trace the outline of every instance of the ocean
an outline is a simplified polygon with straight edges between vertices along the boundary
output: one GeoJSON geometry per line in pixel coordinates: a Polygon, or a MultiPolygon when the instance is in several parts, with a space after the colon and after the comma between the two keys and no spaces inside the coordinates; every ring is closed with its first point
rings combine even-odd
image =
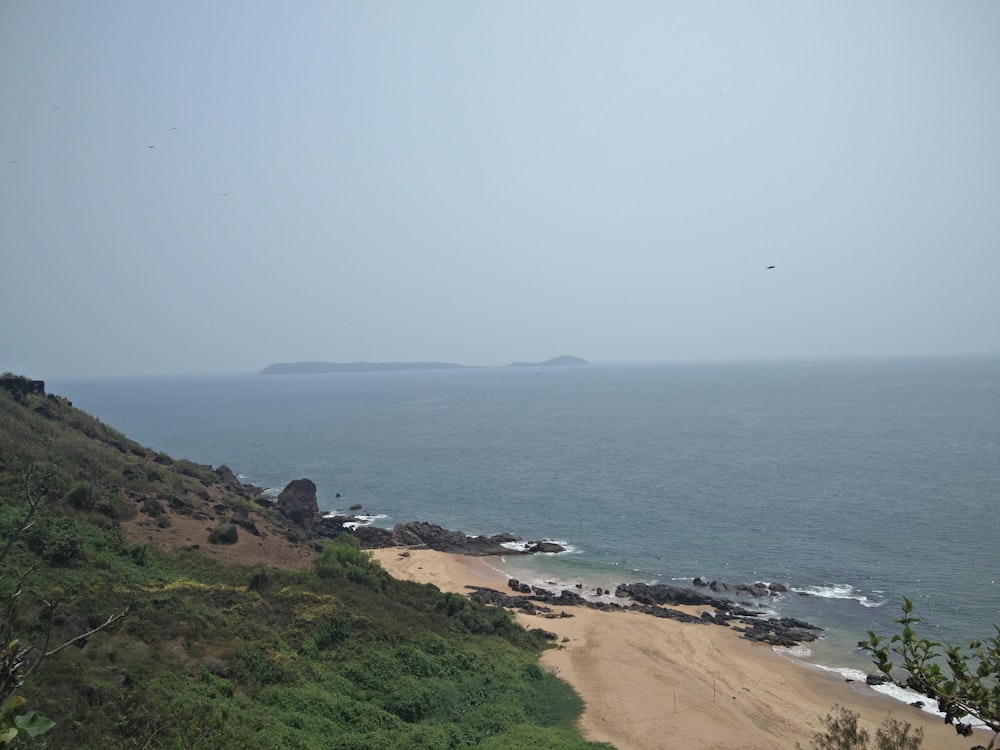
{"type": "Polygon", "coordinates": [[[1000,357],[748,363],[604,365],[302,375],[248,375],[51,380],[46,387],[139,442],[173,456],[233,468],[246,482],[279,490],[292,479],[307,477],[317,483],[321,509],[339,512],[358,502],[379,526],[421,519],[472,534],[513,533],[527,540],[557,540],[569,549],[558,555],[502,558],[496,566],[519,579],[589,589],[637,581],[688,584],[697,576],[733,583],[781,582],[793,591],[759,606],[821,625],[825,636],[794,656],[853,677],[874,669],[856,644],[870,630],[890,635],[904,595],[913,600],[927,636],[953,642],[996,635],[991,624],[1000,622],[1000,357]]]}

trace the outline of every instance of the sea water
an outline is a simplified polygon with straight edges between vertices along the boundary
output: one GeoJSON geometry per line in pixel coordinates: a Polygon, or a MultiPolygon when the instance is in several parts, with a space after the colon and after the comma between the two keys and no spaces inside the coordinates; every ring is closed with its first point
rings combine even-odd
{"type": "Polygon", "coordinates": [[[688,584],[697,576],[734,583],[785,583],[792,591],[754,606],[814,622],[825,629],[823,639],[794,654],[830,668],[872,671],[870,659],[856,647],[868,630],[890,635],[904,595],[913,600],[929,637],[954,641],[996,635],[991,625],[1000,621],[1000,514],[1000,358],[961,359],[606,365],[304,375],[50,380],[48,388],[148,447],[203,463],[226,464],[247,482],[279,490],[290,480],[307,476],[317,483],[321,509],[340,512],[357,503],[382,526],[420,519],[472,534],[513,533],[523,538],[558,540],[569,549],[563,554],[498,559],[497,567],[518,578],[590,590],[636,581],[688,584]]]}

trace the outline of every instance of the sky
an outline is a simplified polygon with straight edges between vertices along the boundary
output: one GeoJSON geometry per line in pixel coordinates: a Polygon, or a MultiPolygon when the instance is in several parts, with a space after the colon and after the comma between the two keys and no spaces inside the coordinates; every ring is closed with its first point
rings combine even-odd
{"type": "Polygon", "coordinates": [[[801,2],[380,1],[0,0],[0,369],[36,377],[255,372],[273,362],[440,361],[489,366],[572,354],[596,363],[916,356],[1000,353],[1000,3],[990,0],[801,2]]]}

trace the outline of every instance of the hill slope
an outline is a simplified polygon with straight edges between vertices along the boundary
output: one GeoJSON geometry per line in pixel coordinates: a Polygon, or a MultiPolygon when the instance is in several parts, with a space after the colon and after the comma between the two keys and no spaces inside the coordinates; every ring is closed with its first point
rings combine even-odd
{"type": "MultiPolygon", "coordinates": [[[[569,687],[539,668],[536,656],[548,644],[541,631],[524,632],[507,612],[423,585],[394,580],[350,539],[333,542],[314,539],[287,523],[228,471],[173,458],[144,447],[22,378],[0,378],[0,547],[6,548],[0,585],[8,638],[33,647],[28,662],[38,658],[46,643],[57,645],[99,626],[112,612],[131,611],[118,626],[91,636],[45,659],[20,690],[31,708],[57,721],[43,739],[51,747],[153,748],[235,746],[246,748],[340,748],[591,747],[572,728],[582,704],[569,687]]],[[[24,665],[0,664],[15,677],[24,665]]]]}

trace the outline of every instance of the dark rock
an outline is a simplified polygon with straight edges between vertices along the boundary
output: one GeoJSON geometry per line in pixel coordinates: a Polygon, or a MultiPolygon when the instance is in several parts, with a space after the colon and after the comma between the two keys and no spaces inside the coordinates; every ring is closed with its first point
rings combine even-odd
{"type": "Polygon", "coordinates": [[[354,504],[349,507],[349,510],[354,511],[360,510],[364,507],[363,506],[362,504],[354,504]]]}
{"type": "Polygon", "coordinates": [[[531,542],[528,547],[527,552],[532,554],[537,553],[557,553],[566,551],[565,547],[553,542],[545,541],[541,541],[539,542],[531,542]]]}
{"type": "Polygon", "coordinates": [[[489,537],[481,536],[468,536],[462,532],[447,530],[440,526],[424,522],[415,521],[395,526],[392,531],[393,540],[397,546],[418,546],[444,552],[477,556],[509,554],[517,554],[517,552],[502,545],[516,539],[509,534],[500,534],[489,537]]]}
{"type": "Polygon", "coordinates": [[[512,596],[486,587],[473,587],[473,592],[469,597],[481,603],[521,610],[528,614],[552,613],[551,608],[539,605],[527,597],[512,596]]]}
{"type": "Polygon", "coordinates": [[[277,508],[288,520],[308,530],[312,530],[316,525],[320,517],[317,499],[315,483],[308,479],[298,479],[291,482],[282,490],[277,501],[277,508]]]}
{"type": "Polygon", "coordinates": [[[664,604],[673,605],[695,605],[708,606],[720,609],[727,610],[733,606],[733,602],[723,599],[706,595],[692,589],[672,586],[664,584],[655,584],[636,583],[632,584],[620,584],[617,588],[615,594],[620,597],[629,597],[641,604],[660,605],[664,604]]]}
{"type": "Polygon", "coordinates": [[[224,483],[236,486],[242,484],[238,478],[227,465],[223,464],[214,470],[215,473],[224,483]]]}
{"type": "MultiPolygon", "coordinates": [[[[397,545],[390,530],[373,526],[359,526],[352,531],[341,526],[340,531],[348,531],[356,537],[361,547],[367,549],[378,549],[391,547],[397,545]]],[[[328,536],[325,530],[333,519],[324,519],[321,532],[324,536],[328,536]]],[[[340,532],[328,535],[336,537],[340,532]]]]}
{"type": "Polygon", "coordinates": [[[161,502],[155,498],[147,498],[142,502],[141,512],[156,517],[164,514],[165,510],[161,502]]]}
{"type": "Polygon", "coordinates": [[[261,536],[261,534],[255,523],[247,518],[237,515],[232,518],[231,522],[243,529],[256,536],[261,536]]]}
{"type": "Polygon", "coordinates": [[[775,593],[785,593],[789,591],[789,587],[787,585],[780,583],[772,583],[767,586],[769,590],[775,593]]]}
{"type": "Polygon", "coordinates": [[[212,530],[209,535],[209,542],[215,544],[235,544],[238,540],[238,530],[235,525],[229,524],[229,525],[217,528],[212,530]]]}
{"type": "Polygon", "coordinates": [[[228,668],[225,661],[215,656],[205,656],[203,659],[203,663],[209,673],[222,678],[227,678],[229,674],[228,668]]]}
{"type": "Polygon", "coordinates": [[[891,682],[890,678],[884,675],[876,674],[866,674],[866,684],[870,686],[882,685],[891,682]]]}
{"type": "Polygon", "coordinates": [[[764,619],[744,618],[740,621],[749,627],[740,629],[745,639],[784,647],[791,647],[801,643],[815,641],[819,636],[819,627],[792,618],[764,619]]]}
{"type": "Polygon", "coordinates": [[[41,396],[45,396],[45,385],[44,381],[36,380],[32,380],[22,376],[4,376],[0,378],[0,387],[6,390],[16,397],[22,399],[26,396],[31,394],[41,396]]]}
{"type": "Polygon", "coordinates": [[[58,415],[51,409],[47,405],[43,404],[39,404],[39,405],[35,407],[33,411],[43,417],[47,419],[56,419],[58,415]]]}

